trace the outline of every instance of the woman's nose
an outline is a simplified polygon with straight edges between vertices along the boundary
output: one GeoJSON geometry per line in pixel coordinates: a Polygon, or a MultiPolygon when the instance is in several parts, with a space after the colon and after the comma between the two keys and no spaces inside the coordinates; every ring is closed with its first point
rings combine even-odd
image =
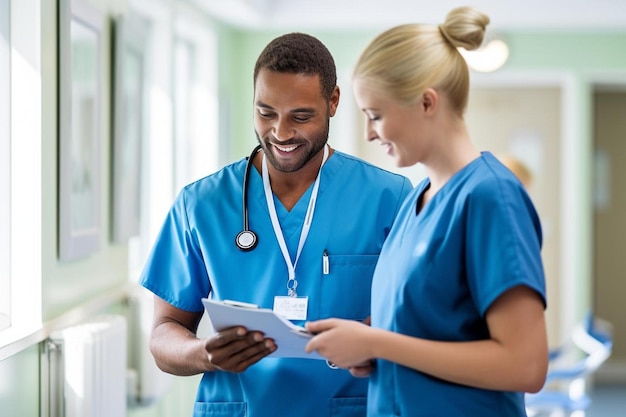
{"type": "Polygon", "coordinates": [[[372,125],[371,121],[367,120],[365,122],[365,138],[367,142],[377,140],[378,136],[376,132],[372,127],[372,125]]]}

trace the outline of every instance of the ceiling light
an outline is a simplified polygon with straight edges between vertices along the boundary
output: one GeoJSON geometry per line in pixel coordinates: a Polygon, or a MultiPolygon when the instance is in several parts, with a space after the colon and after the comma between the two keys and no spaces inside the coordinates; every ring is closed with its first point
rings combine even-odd
{"type": "Polygon", "coordinates": [[[484,72],[491,72],[497,70],[505,63],[508,58],[509,54],[508,46],[501,40],[492,40],[474,51],[468,51],[463,48],[459,48],[459,51],[465,59],[469,67],[475,71],[484,72]]]}

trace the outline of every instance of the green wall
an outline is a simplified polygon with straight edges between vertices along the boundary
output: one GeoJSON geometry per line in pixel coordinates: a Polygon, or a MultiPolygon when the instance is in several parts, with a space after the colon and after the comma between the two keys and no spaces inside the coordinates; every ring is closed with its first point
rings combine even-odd
{"type": "Polygon", "coordinates": [[[33,346],[18,354],[3,361],[0,361],[0,414],[3,417],[39,417],[39,346],[33,346]]]}
{"type": "MultiPolygon", "coordinates": [[[[586,85],[590,76],[612,72],[626,74],[626,28],[624,32],[611,33],[585,32],[518,32],[504,33],[502,37],[508,43],[510,50],[509,59],[500,72],[529,71],[540,73],[568,72],[575,79],[586,85]]],[[[237,111],[233,113],[236,124],[233,141],[237,143],[233,148],[239,150],[231,156],[246,155],[255,142],[252,117],[252,99],[253,95],[252,72],[256,58],[267,42],[283,32],[238,32],[236,47],[228,58],[229,62],[233,63],[232,71],[241,82],[235,99],[237,111]]],[[[360,52],[378,32],[361,32],[355,33],[319,31],[308,31],[325,43],[333,54],[340,74],[350,74],[360,52]]],[[[344,94],[341,100],[353,100],[344,94]]],[[[583,102],[580,107],[585,107],[583,102]]]]}
{"type": "Polygon", "coordinates": [[[556,33],[552,31],[538,32],[521,32],[508,34],[504,37],[510,48],[511,54],[505,68],[518,69],[548,70],[559,69],[577,72],[592,71],[609,71],[613,70],[622,71],[626,70],[626,27],[624,32],[562,32],[556,33]]]}
{"type": "MultiPolygon", "coordinates": [[[[111,161],[109,141],[111,134],[111,121],[110,106],[100,106],[101,201],[100,212],[103,220],[100,241],[100,250],[92,256],[69,262],[59,261],[57,256],[58,250],[57,234],[58,226],[58,183],[57,179],[58,161],[57,145],[58,141],[57,66],[57,41],[56,0],[41,0],[42,40],[42,165],[42,228],[42,268],[43,272],[42,285],[43,320],[48,321],[106,291],[125,284],[127,280],[127,244],[113,244],[110,239],[110,198],[111,192],[110,171],[111,161]]],[[[110,53],[111,25],[106,23],[102,33],[105,43],[101,56],[103,64],[101,71],[103,103],[110,103],[111,97],[110,69],[112,65],[110,53]]]]}

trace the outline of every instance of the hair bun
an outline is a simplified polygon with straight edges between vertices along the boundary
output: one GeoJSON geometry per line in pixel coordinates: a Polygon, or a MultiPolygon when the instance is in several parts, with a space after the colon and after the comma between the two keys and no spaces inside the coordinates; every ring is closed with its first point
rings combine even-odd
{"type": "Polygon", "coordinates": [[[447,14],[445,22],[439,25],[439,29],[443,37],[455,47],[462,47],[468,50],[473,50],[479,48],[483,41],[485,35],[486,27],[490,21],[489,17],[482,12],[472,7],[466,6],[453,9],[447,14]]]}

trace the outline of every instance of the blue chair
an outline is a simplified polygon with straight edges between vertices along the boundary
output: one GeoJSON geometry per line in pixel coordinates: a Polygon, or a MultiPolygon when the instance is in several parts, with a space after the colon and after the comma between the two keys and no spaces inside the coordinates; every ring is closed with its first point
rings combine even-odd
{"type": "Polygon", "coordinates": [[[591,403],[587,388],[589,376],[593,374],[609,357],[612,351],[613,338],[612,325],[608,322],[588,314],[582,322],[575,326],[572,332],[571,343],[550,353],[550,364],[544,386],[539,392],[525,395],[527,413],[529,417],[550,416],[559,416],[584,417],[587,410],[591,403]]]}

